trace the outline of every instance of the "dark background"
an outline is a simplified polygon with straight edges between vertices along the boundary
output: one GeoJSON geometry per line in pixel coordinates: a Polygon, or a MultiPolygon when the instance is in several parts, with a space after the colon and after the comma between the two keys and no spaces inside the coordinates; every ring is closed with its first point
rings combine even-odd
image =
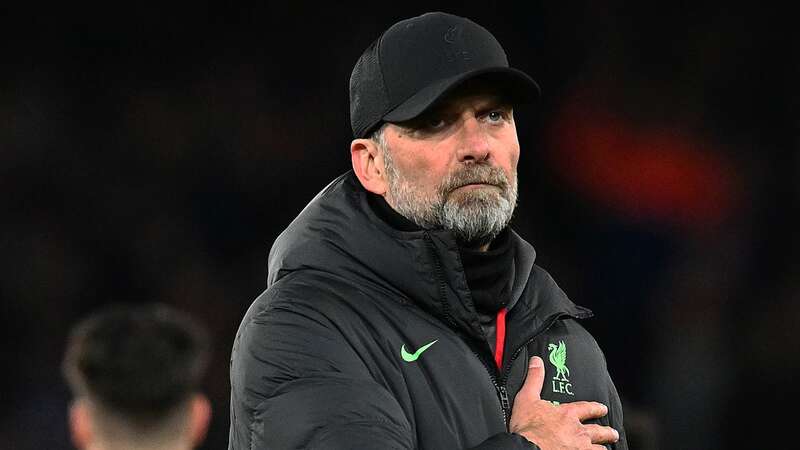
{"type": "Polygon", "coordinates": [[[392,22],[430,10],[444,10],[471,18],[491,30],[507,50],[511,64],[531,74],[543,86],[543,102],[516,111],[521,146],[519,207],[512,225],[537,248],[538,260],[575,302],[593,309],[597,317],[584,322],[600,343],[623,399],[632,449],[764,448],[768,441],[792,443],[795,415],[778,412],[797,398],[800,271],[797,234],[800,193],[800,95],[796,21],[788,9],[703,2],[581,2],[475,3],[426,2],[424,6],[328,3],[322,6],[291,2],[247,8],[202,5],[149,7],[133,3],[86,6],[0,8],[0,284],[3,355],[0,449],[70,449],[66,421],[69,394],[58,370],[68,329],[89,311],[111,302],[163,301],[192,313],[209,327],[215,339],[213,361],[204,386],[214,405],[214,419],[203,449],[226,449],[228,426],[228,361],[235,331],[249,304],[265,287],[267,252],[276,236],[325,183],[349,168],[348,78],[361,51],[392,22]]]}

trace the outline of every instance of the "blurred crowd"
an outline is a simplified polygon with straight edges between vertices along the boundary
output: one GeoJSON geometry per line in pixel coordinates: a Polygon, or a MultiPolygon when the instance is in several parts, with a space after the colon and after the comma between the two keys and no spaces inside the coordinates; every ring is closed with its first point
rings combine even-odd
{"type": "Polygon", "coordinates": [[[575,302],[593,310],[596,317],[585,322],[600,343],[623,399],[631,449],[762,448],[775,430],[789,429],[789,417],[768,411],[798,396],[792,379],[800,365],[795,343],[800,316],[800,241],[800,112],[798,38],[787,10],[701,3],[637,4],[580,2],[568,6],[542,2],[527,6],[525,15],[509,4],[498,9],[441,2],[415,7],[324,8],[310,15],[301,4],[218,11],[210,7],[159,10],[130,6],[128,11],[64,10],[42,16],[32,10],[4,16],[0,81],[0,291],[4,363],[0,432],[0,449],[70,449],[65,417],[69,394],[58,369],[69,329],[85,313],[110,302],[162,301],[191,313],[209,327],[212,339],[211,363],[203,385],[214,409],[204,449],[227,447],[230,348],[239,322],[252,300],[265,288],[267,252],[277,235],[322,187],[349,167],[348,77],[361,51],[391,22],[428,10],[444,10],[475,19],[493,32],[503,44],[512,63],[534,76],[544,89],[542,104],[515,112],[521,146],[519,206],[512,226],[536,247],[538,260],[575,302]]]}

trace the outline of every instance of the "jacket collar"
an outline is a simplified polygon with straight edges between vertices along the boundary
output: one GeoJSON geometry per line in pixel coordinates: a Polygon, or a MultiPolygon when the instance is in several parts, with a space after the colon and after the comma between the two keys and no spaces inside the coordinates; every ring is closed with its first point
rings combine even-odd
{"type": "MultiPolygon", "coordinates": [[[[268,287],[289,273],[300,270],[316,270],[392,293],[401,301],[409,301],[426,310],[455,329],[473,338],[483,339],[483,334],[464,274],[457,242],[451,233],[443,230],[426,230],[404,231],[393,228],[377,216],[368,203],[368,195],[351,170],[336,179],[321,191],[277,238],[269,253],[268,287]]],[[[526,308],[543,314],[574,313],[576,307],[563,295],[545,295],[529,285],[536,254],[533,247],[512,230],[510,238],[515,247],[514,274],[511,300],[507,308],[512,311],[521,298],[531,308],[526,308]],[[541,301],[547,304],[533,305],[529,303],[541,301]]]]}

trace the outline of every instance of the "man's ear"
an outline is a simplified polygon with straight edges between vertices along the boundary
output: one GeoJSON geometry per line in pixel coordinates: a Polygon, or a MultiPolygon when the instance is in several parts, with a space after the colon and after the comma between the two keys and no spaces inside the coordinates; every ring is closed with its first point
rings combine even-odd
{"type": "Polygon", "coordinates": [[[189,437],[193,448],[200,446],[205,439],[208,429],[212,413],[212,408],[209,400],[205,395],[197,393],[193,396],[190,404],[189,437]]]}
{"type": "Polygon", "coordinates": [[[73,401],[69,409],[69,424],[71,439],[74,446],[78,449],[88,449],[93,439],[93,428],[87,401],[85,398],[80,398],[73,401]]]}
{"type": "Polygon", "coordinates": [[[384,162],[382,152],[374,141],[370,139],[356,139],[351,142],[351,159],[354,172],[365,189],[375,194],[383,196],[386,193],[388,184],[386,178],[384,167],[384,162]]]}

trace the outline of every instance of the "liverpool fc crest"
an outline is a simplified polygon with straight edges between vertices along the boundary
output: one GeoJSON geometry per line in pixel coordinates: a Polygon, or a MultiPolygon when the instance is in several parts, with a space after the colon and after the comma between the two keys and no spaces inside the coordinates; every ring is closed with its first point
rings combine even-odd
{"type": "Polygon", "coordinates": [[[568,377],[570,373],[566,365],[567,349],[563,340],[557,345],[552,343],[548,344],[548,350],[550,351],[549,360],[556,369],[556,373],[552,380],[553,392],[558,393],[565,393],[569,395],[574,395],[571,389],[572,385],[569,381],[568,377]]]}

